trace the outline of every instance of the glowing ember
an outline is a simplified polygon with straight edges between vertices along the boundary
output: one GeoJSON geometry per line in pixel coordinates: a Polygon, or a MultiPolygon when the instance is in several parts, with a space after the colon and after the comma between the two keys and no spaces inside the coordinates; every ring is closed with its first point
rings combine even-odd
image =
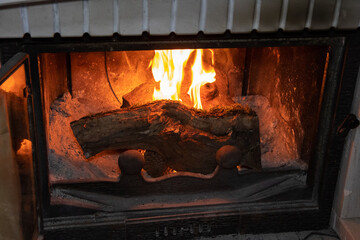
{"type": "MultiPolygon", "coordinates": [[[[191,68],[191,75],[192,82],[187,93],[193,103],[193,108],[202,109],[202,106],[200,96],[200,88],[207,83],[211,83],[215,81],[215,70],[211,65],[208,69],[204,69],[202,62],[204,49],[186,49],[184,50],[155,50],[155,55],[150,64],[155,81],[160,83],[160,90],[154,89],[153,100],[169,99],[170,100],[180,100],[180,93],[181,85],[184,75],[184,69],[190,57],[191,53],[195,51],[195,58],[191,68]]],[[[211,60],[213,66],[214,60],[213,51],[210,50],[211,54],[211,60]]]]}

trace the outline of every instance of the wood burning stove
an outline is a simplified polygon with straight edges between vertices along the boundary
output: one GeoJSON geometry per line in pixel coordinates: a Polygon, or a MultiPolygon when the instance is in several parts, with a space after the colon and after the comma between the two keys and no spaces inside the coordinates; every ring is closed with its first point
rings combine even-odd
{"type": "Polygon", "coordinates": [[[83,0],[51,2],[34,1],[24,4],[14,1],[10,4],[0,5],[0,51],[3,65],[0,69],[0,140],[6,144],[4,157],[0,156],[4,172],[2,180],[15,191],[7,191],[15,217],[11,222],[21,226],[11,238],[31,238],[36,234],[47,239],[182,239],[232,233],[276,232],[323,228],[328,226],[335,185],[346,133],[356,125],[347,121],[360,62],[360,35],[357,29],[359,4],[355,1],[291,1],[231,0],[227,1],[205,0],[164,1],[160,0],[110,1],[83,0]],[[180,79],[179,91],[153,101],[153,95],[161,90],[159,80],[180,79]],[[171,60],[180,50],[187,52],[188,56],[179,63],[171,60]],[[200,89],[199,97],[204,108],[198,111],[199,103],[195,103],[195,88],[200,89]],[[195,68],[197,62],[203,65],[200,69],[195,68]],[[204,74],[213,78],[203,79],[204,74]],[[158,70],[166,67],[171,71],[158,70]],[[163,60],[155,59],[158,54],[163,60]]]}
{"type": "MultiPolygon", "coordinates": [[[[28,110],[29,119],[23,124],[29,125],[30,136],[21,137],[32,143],[40,232],[47,239],[80,238],[96,239],[111,238],[190,238],[196,236],[212,236],[220,234],[299,230],[321,228],[328,225],[333,192],[344,139],[335,132],[347,114],[356,76],[351,70],[360,66],[355,56],[359,53],[358,34],[335,34],[331,37],[313,33],[289,34],[279,32],[275,34],[256,34],[247,36],[230,34],[211,36],[168,37],[112,38],[53,39],[44,41],[33,39],[23,40],[17,43],[21,51],[2,68],[2,91],[7,97],[7,109],[11,109],[14,104],[10,97],[17,92],[28,110]],[[231,105],[220,105],[221,115],[211,115],[214,110],[202,111],[186,107],[185,102],[165,100],[143,104],[138,98],[154,91],[154,83],[134,97],[130,95],[148,80],[154,81],[149,64],[154,55],[154,49],[211,49],[215,57],[213,66],[218,75],[218,84],[225,80],[226,98],[240,103],[243,108],[229,110],[257,118],[253,124],[250,120],[235,120],[249,122],[250,128],[227,127],[223,133],[214,133],[218,137],[231,139],[235,134],[239,139],[254,138],[242,144],[229,139],[217,146],[236,145],[239,151],[232,152],[237,162],[229,165],[216,161],[215,153],[208,147],[201,164],[188,162],[198,149],[181,144],[178,132],[185,131],[184,126],[194,126],[189,117],[206,125],[189,134],[195,139],[205,138],[209,127],[204,119],[212,116],[215,125],[227,116],[225,109],[231,105]],[[150,119],[166,122],[166,141],[171,142],[166,148],[179,148],[178,155],[190,149],[187,156],[175,161],[168,160],[167,151],[161,151],[161,160],[152,143],[158,139],[148,136],[164,134],[157,124],[153,130],[150,119]],[[139,158],[123,154],[128,149],[141,149],[146,164],[118,168],[117,159],[119,155],[131,160],[139,158]],[[22,78],[27,80],[20,86],[7,87],[9,72],[17,73],[23,70],[22,78]],[[267,143],[277,137],[278,144],[271,147],[267,143]],[[139,121],[141,113],[146,120],[143,126],[139,121]],[[116,119],[108,128],[109,116],[116,119]],[[126,135],[120,135],[129,129],[134,129],[126,135]],[[290,146],[285,152],[279,148],[290,146]],[[235,64],[228,67],[224,62],[235,64]],[[146,135],[144,140],[137,135],[146,135]],[[142,140],[132,139],[133,135],[142,140]],[[81,118],[96,113],[100,114],[81,118]],[[104,131],[111,131],[103,136],[104,131]]],[[[225,91],[218,86],[204,83],[203,89],[225,91]]],[[[14,131],[18,126],[16,120],[10,127],[14,131]]],[[[21,145],[18,137],[14,142],[21,145]]]]}

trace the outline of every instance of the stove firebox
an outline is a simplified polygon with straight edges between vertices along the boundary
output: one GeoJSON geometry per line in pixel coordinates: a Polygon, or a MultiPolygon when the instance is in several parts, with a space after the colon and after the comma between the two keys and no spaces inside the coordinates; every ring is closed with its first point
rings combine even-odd
{"type": "MultiPolygon", "coordinates": [[[[54,44],[23,43],[30,74],[26,75],[29,101],[30,133],[33,146],[41,233],[48,239],[85,237],[91,239],[116,238],[187,238],[240,232],[244,233],[310,229],[326,227],[330,215],[331,197],[341,150],[332,153],[331,145],[344,139],[336,134],[335,127],[343,115],[339,106],[352,101],[342,94],[350,89],[355,80],[344,80],[342,70],[353,67],[358,62],[343,62],[353,55],[345,52],[351,45],[345,45],[345,37],[257,38],[242,39],[235,35],[218,38],[176,38],[132,39],[110,42],[100,38],[96,42],[76,40],[54,44]]],[[[2,93],[9,94],[18,86],[7,86],[5,81],[1,85],[2,93]]]]}

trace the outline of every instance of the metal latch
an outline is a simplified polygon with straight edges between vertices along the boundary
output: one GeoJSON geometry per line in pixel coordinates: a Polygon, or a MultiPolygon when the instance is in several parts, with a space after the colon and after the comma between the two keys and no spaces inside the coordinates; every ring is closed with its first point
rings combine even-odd
{"type": "Polygon", "coordinates": [[[340,125],[337,130],[337,135],[342,136],[340,137],[345,137],[351,129],[353,129],[359,126],[359,122],[360,123],[356,116],[354,114],[351,114],[347,115],[343,122],[340,125]]]}

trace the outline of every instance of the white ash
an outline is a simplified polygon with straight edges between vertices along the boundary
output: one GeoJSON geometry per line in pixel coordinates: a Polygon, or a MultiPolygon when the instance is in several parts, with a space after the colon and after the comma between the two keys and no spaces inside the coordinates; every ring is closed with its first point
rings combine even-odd
{"type": "Polygon", "coordinates": [[[271,107],[267,98],[259,95],[255,95],[251,96],[234,97],[234,101],[248,106],[256,112],[259,118],[260,143],[261,147],[261,162],[263,168],[277,168],[282,167],[286,168],[301,169],[305,170],[308,167],[306,163],[300,159],[293,129],[289,125],[285,120],[283,116],[284,114],[277,111],[271,107]]]}
{"type": "Polygon", "coordinates": [[[68,92],[53,102],[50,109],[49,124],[49,148],[48,152],[50,181],[53,183],[59,181],[65,180],[69,181],[74,180],[78,181],[84,180],[117,179],[120,171],[117,163],[118,153],[114,152],[107,152],[101,153],[91,158],[86,159],[81,148],[73,134],[70,126],[70,122],[77,120],[85,116],[103,111],[112,110],[118,106],[104,106],[104,104],[97,104],[94,102],[86,105],[86,101],[82,101],[82,92],[74,92],[74,98],[68,92]]]}

